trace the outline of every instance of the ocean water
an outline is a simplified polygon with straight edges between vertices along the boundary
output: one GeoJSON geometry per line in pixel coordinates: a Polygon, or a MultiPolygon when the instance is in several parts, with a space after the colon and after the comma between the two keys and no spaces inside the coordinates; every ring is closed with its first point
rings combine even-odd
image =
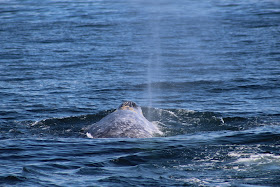
{"type": "Polygon", "coordinates": [[[0,0],[0,186],[7,186],[261,186],[280,186],[280,0],[204,0],[200,1],[188,0],[159,0],[155,1],[141,0],[41,0],[0,0]],[[122,102],[130,99],[140,105],[146,118],[157,125],[163,132],[163,136],[144,139],[123,138],[119,139],[90,139],[86,137],[84,129],[114,111],[122,102]]]}

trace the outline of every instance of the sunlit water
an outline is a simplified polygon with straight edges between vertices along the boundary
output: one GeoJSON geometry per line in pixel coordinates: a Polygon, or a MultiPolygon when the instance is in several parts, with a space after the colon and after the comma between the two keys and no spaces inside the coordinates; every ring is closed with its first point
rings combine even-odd
{"type": "Polygon", "coordinates": [[[0,0],[0,167],[0,186],[51,186],[189,186],[276,186],[280,184],[280,52],[280,2],[276,0],[222,1],[163,0],[155,1],[141,0],[99,1],[81,0],[77,1],[49,0],[40,1],[30,0],[21,1],[9,0],[0,0]],[[145,139],[88,139],[85,134],[85,128],[114,111],[125,100],[131,100],[142,106],[144,115],[161,129],[163,136],[145,139]]]}

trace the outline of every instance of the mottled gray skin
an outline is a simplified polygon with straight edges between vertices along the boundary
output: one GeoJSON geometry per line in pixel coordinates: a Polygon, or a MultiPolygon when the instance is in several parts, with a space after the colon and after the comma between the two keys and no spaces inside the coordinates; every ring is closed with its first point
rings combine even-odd
{"type": "Polygon", "coordinates": [[[116,111],[108,115],[102,119],[88,128],[87,135],[90,138],[150,138],[154,136],[154,134],[162,134],[159,130],[156,125],[150,122],[143,116],[141,108],[132,102],[124,102],[116,111]]]}

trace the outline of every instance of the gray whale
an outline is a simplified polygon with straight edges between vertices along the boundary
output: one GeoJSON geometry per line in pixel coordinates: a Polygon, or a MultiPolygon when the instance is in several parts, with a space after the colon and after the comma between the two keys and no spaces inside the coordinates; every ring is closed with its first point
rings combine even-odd
{"type": "Polygon", "coordinates": [[[143,116],[141,108],[135,102],[128,101],[121,104],[119,108],[114,112],[108,115],[102,119],[98,122],[90,126],[87,131],[86,135],[90,138],[150,138],[157,134],[163,134],[156,125],[150,122],[143,116]]]}

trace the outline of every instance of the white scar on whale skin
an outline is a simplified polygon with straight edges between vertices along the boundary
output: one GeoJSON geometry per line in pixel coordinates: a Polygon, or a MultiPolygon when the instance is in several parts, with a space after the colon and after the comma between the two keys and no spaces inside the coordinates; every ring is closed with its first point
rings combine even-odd
{"type": "Polygon", "coordinates": [[[88,138],[93,138],[93,137],[88,131],[86,134],[88,138]]]}
{"type": "Polygon", "coordinates": [[[116,111],[108,115],[102,119],[98,122],[90,126],[86,134],[88,138],[150,138],[156,135],[162,135],[163,133],[158,129],[157,125],[150,122],[144,117],[141,108],[133,102],[128,101],[123,103],[116,111]]]}

